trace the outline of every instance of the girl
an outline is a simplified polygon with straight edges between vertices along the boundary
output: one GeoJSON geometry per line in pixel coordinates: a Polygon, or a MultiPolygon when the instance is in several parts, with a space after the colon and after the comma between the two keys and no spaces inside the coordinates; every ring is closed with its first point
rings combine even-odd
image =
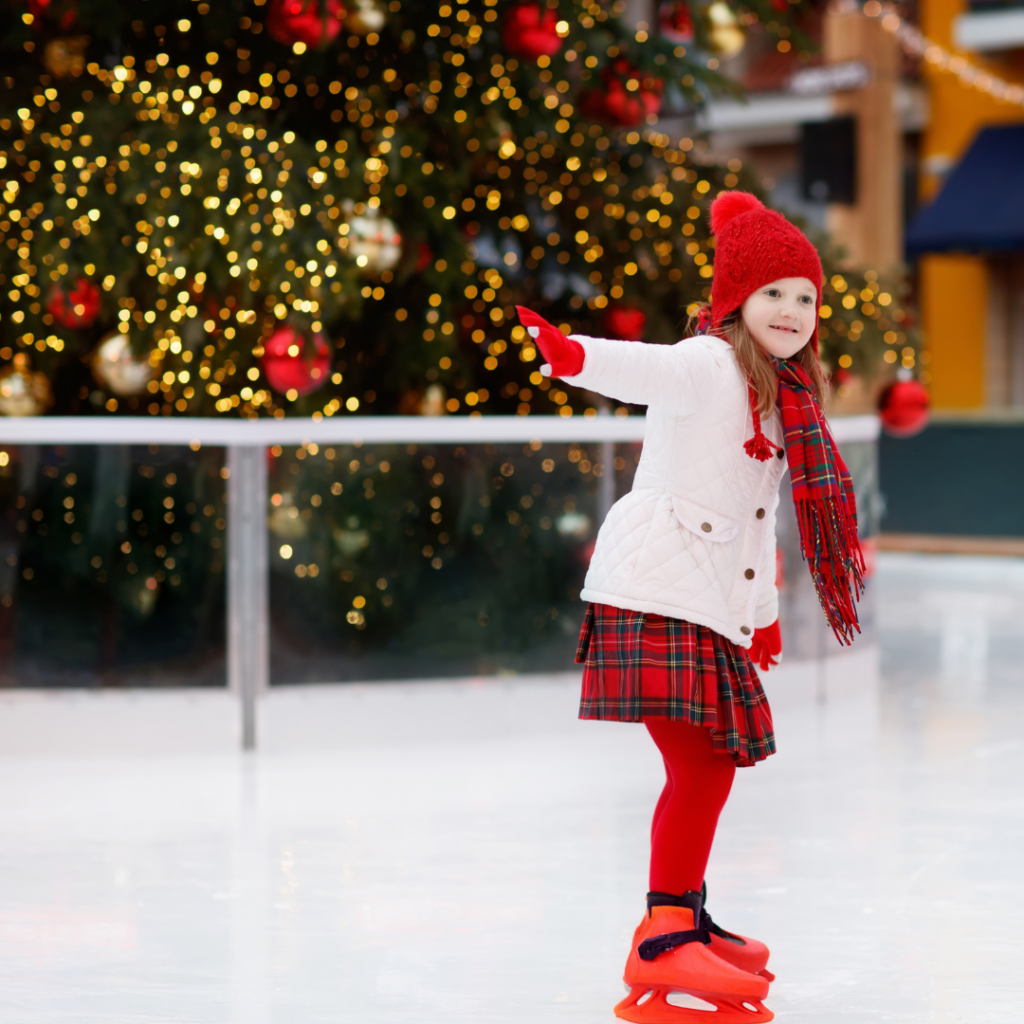
{"type": "Polygon", "coordinates": [[[788,462],[803,548],[828,622],[842,642],[852,642],[863,574],[851,480],[825,426],[816,330],[823,272],[815,249],[799,230],[748,193],[722,192],[710,207],[716,254],[710,305],[699,311],[697,336],[669,347],[569,336],[522,307],[518,314],[547,361],[541,372],[624,402],[648,405],[646,436],[632,491],[614,505],[600,531],[581,597],[589,601],[576,658],[585,665],[580,717],[643,722],[664,759],[667,781],[654,813],[647,911],[635,934],[624,977],[630,993],[614,1010],[618,1017],[646,1024],[764,1022],[773,1016],[762,1002],[774,977],[766,968],[769,952],[762,943],[719,929],[704,910],[704,874],[718,820],[738,766],[752,765],[775,751],[771,714],[751,657],[765,671],[781,653],[775,573],[775,524],[780,482],[788,462]],[[714,1005],[715,1012],[676,1006],[665,999],[672,992],[688,993],[714,1005]]]}

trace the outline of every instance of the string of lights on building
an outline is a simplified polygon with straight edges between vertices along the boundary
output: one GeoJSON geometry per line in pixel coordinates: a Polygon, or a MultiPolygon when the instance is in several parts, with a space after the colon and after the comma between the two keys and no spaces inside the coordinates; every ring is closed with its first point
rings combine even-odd
{"type": "Polygon", "coordinates": [[[955,54],[927,37],[897,13],[896,7],[890,3],[881,3],[877,0],[868,0],[862,9],[865,16],[880,19],[882,27],[896,37],[906,53],[914,57],[919,57],[938,70],[947,72],[956,76],[962,84],[992,97],[997,101],[1024,107],[1024,86],[1009,83],[972,63],[962,56],[955,54]]]}

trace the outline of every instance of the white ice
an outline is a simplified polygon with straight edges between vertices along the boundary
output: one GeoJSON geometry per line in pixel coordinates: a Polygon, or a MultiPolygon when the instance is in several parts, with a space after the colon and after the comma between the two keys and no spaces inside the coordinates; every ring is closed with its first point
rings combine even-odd
{"type": "MultiPolygon", "coordinates": [[[[642,727],[575,721],[575,681],[555,678],[274,694],[263,713],[264,750],[248,757],[229,751],[132,753],[102,732],[104,716],[131,723],[132,708],[82,697],[0,701],[0,732],[9,739],[0,760],[0,1020],[6,1024],[113,1024],[231,1022],[238,1024],[406,1024],[611,1022],[629,939],[644,904],[649,817],[661,783],[659,761],[642,727]],[[29,722],[50,722],[72,755],[56,755],[41,732],[35,754],[29,722]]],[[[1024,749],[1024,562],[887,555],[879,566],[882,679],[865,668],[843,688],[819,687],[824,703],[780,692],[776,716],[780,752],[765,764],[739,773],[709,869],[710,909],[721,924],[768,941],[777,978],[767,1003],[784,1023],[1017,1022],[1024,1004],[1024,793],[1019,770],[1024,749]]],[[[157,694],[125,698],[162,709],[157,694]]]]}

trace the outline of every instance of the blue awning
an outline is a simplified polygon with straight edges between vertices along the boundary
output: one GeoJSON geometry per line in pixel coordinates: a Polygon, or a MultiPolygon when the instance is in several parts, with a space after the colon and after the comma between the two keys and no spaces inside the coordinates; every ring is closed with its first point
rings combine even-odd
{"type": "Polygon", "coordinates": [[[977,135],[967,152],[947,178],[935,200],[915,217],[906,234],[906,250],[908,258],[931,252],[979,252],[1017,250],[1024,251],[1024,123],[985,128],[977,135]]]}

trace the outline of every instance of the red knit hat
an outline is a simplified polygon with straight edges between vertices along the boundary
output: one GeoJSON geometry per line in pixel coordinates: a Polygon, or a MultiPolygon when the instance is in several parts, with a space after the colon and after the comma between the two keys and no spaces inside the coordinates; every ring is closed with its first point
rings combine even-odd
{"type": "MultiPolygon", "coordinates": [[[[804,234],[781,214],[767,208],[753,195],[739,191],[723,191],[711,202],[710,225],[716,241],[711,299],[711,325],[716,331],[724,319],[740,307],[754,291],[776,280],[791,277],[805,277],[817,287],[817,309],[822,303],[822,269],[818,253],[804,234]]],[[[811,338],[815,353],[818,349],[817,322],[811,338]]]]}

